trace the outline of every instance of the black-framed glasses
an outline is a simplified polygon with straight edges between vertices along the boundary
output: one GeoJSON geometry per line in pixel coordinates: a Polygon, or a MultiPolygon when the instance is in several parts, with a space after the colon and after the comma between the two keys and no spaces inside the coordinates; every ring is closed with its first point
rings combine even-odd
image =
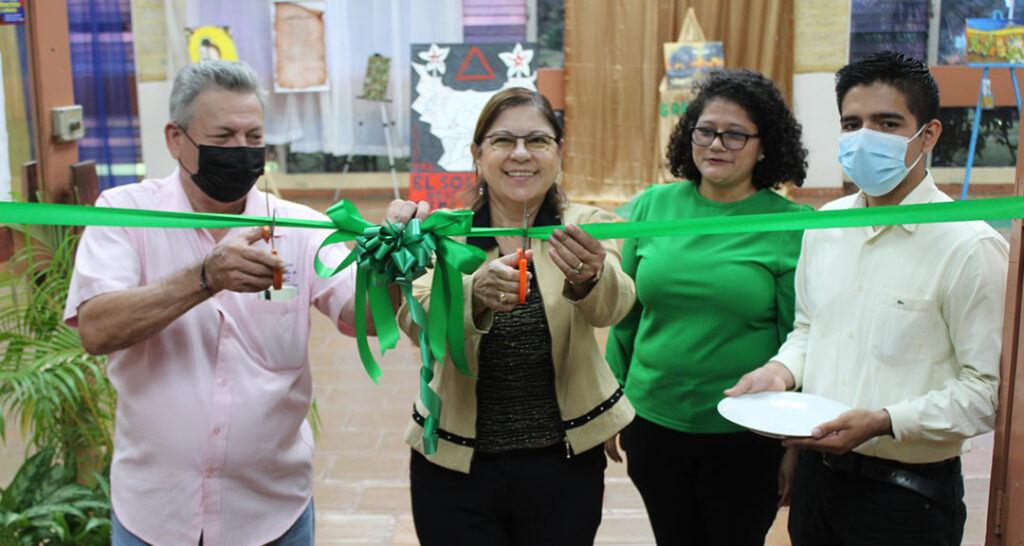
{"type": "Polygon", "coordinates": [[[534,133],[526,135],[514,135],[510,133],[495,133],[485,137],[485,139],[494,150],[502,152],[509,152],[515,149],[518,140],[522,139],[527,150],[531,152],[542,152],[551,149],[556,143],[555,138],[549,135],[542,133],[534,133]]]}
{"type": "Polygon", "coordinates": [[[750,134],[738,131],[731,130],[719,132],[707,127],[693,127],[691,134],[693,143],[702,147],[710,147],[716,138],[720,138],[722,145],[728,150],[735,151],[742,150],[746,145],[750,138],[758,138],[760,134],[750,134]]]}

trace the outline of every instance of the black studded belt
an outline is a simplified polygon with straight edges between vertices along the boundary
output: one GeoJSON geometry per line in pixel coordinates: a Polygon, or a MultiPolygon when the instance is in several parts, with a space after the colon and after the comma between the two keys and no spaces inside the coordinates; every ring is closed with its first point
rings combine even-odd
{"type": "Polygon", "coordinates": [[[959,471],[959,456],[935,463],[917,464],[905,463],[849,452],[842,455],[827,453],[817,453],[823,465],[827,468],[898,486],[915,492],[934,502],[949,506],[953,501],[953,492],[947,487],[924,474],[935,476],[948,475],[959,471]]]}

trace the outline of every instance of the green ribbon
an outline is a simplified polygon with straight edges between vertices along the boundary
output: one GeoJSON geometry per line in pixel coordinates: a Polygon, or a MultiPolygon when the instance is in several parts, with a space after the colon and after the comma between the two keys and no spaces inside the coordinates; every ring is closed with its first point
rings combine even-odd
{"type": "Polygon", "coordinates": [[[365,221],[351,202],[343,201],[325,211],[337,230],[324,240],[317,252],[314,263],[317,274],[327,279],[355,262],[357,266],[355,297],[355,328],[360,357],[366,371],[376,383],[382,373],[368,345],[365,304],[368,299],[382,354],[397,345],[399,333],[387,286],[393,283],[400,286],[412,319],[419,328],[418,339],[421,353],[420,398],[427,412],[423,437],[425,454],[435,453],[442,400],[429,386],[434,376],[434,362],[443,360],[448,349],[453,364],[460,372],[472,376],[465,354],[464,337],[462,274],[471,274],[486,258],[486,254],[478,248],[453,241],[447,237],[471,230],[472,213],[468,211],[437,211],[424,221],[412,219],[407,226],[396,224],[375,225],[365,221]],[[330,268],[320,260],[319,253],[325,246],[348,240],[355,240],[355,248],[338,267],[330,268]],[[411,283],[430,268],[434,268],[429,315],[412,294],[411,283]],[[438,262],[431,262],[435,254],[438,262]]]}
{"type": "MultiPolygon", "coordinates": [[[[594,237],[601,239],[776,231],[985,220],[1015,219],[1024,217],[1024,196],[976,200],[822,211],[811,211],[656,221],[589,224],[580,226],[594,237]]],[[[34,203],[0,202],[0,223],[11,223],[88,226],[93,225],[170,228],[223,228],[270,225],[273,218],[267,217],[206,213],[193,213],[34,203]]],[[[524,236],[523,228],[472,228],[470,222],[445,232],[444,236],[524,236]]],[[[330,221],[276,218],[276,226],[287,227],[336,229],[336,224],[330,221]]],[[[526,233],[531,238],[547,239],[553,230],[564,226],[542,226],[530,228],[526,233]]]]}
{"type": "MultiPolygon", "coordinates": [[[[1024,196],[975,200],[820,211],[807,211],[654,221],[588,224],[579,227],[597,239],[621,238],[635,238],[684,235],[741,233],[913,224],[1024,218],[1024,196]]],[[[471,236],[523,236],[523,228],[473,228],[471,236]]],[[[553,229],[562,229],[564,226],[541,226],[528,229],[528,236],[532,238],[549,238],[553,229]]]]}
{"type": "MultiPolygon", "coordinates": [[[[435,453],[442,400],[428,385],[434,376],[434,361],[442,362],[447,353],[459,372],[472,376],[465,356],[462,275],[472,273],[487,257],[481,249],[449,239],[458,236],[524,236],[523,228],[473,228],[470,211],[436,211],[424,221],[414,219],[406,226],[395,224],[374,225],[364,220],[351,202],[343,201],[326,210],[329,221],[203,213],[194,213],[35,203],[0,202],[0,223],[89,226],[93,225],[164,228],[225,228],[267,225],[335,230],[323,242],[313,262],[318,275],[327,278],[352,264],[357,263],[355,328],[360,357],[369,376],[377,383],[381,373],[367,342],[365,305],[368,300],[382,353],[396,346],[399,334],[387,287],[391,282],[399,285],[414,321],[419,327],[418,339],[421,353],[420,398],[428,413],[424,427],[424,452],[435,453]],[[338,266],[331,268],[322,263],[318,255],[324,246],[354,239],[356,249],[338,266]],[[412,295],[411,281],[433,268],[429,314],[412,295]]],[[[579,226],[597,239],[759,232],[1023,218],[1024,196],[977,200],[837,210],[731,216],[660,221],[586,224],[579,226]]],[[[539,226],[525,230],[526,237],[543,239],[562,226],[539,226]]]]}

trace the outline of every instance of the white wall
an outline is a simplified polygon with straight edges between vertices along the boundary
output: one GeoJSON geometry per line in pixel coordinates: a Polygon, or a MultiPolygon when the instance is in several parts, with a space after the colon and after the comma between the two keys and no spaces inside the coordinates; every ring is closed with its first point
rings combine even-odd
{"type": "Polygon", "coordinates": [[[793,97],[794,114],[803,127],[803,142],[808,151],[808,174],[803,187],[822,188],[842,188],[842,169],[837,159],[840,130],[839,115],[835,100],[834,83],[834,73],[806,73],[794,74],[793,85],[794,90],[793,97]]]}
{"type": "Polygon", "coordinates": [[[138,107],[142,155],[142,161],[145,165],[145,178],[159,178],[166,177],[177,165],[174,159],[169,155],[164,138],[164,127],[169,120],[168,105],[172,81],[158,81],[156,82],[139,82],[138,87],[138,107]]]}

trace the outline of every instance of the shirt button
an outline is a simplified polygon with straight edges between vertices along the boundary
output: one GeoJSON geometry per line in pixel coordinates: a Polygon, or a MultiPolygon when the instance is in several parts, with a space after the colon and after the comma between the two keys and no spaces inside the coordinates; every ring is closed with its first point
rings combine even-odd
{"type": "Polygon", "coordinates": [[[221,430],[220,428],[214,428],[212,432],[216,436],[220,434],[221,430]]]}
{"type": "Polygon", "coordinates": [[[854,339],[854,332],[849,332],[849,337],[850,339],[854,339]]]}
{"type": "Polygon", "coordinates": [[[214,474],[212,470],[208,470],[205,475],[207,479],[208,478],[212,478],[214,474]]]}
{"type": "Polygon", "coordinates": [[[226,379],[222,379],[224,378],[218,380],[218,385],[222,387],[224,387],[228,384],[227,383],[226,379]]]}
{"type": "Polygon", "coordinates": [[[863,285],[858,285],[857,287],[857,291],[859,292],[863,292],[863,285]]]}

